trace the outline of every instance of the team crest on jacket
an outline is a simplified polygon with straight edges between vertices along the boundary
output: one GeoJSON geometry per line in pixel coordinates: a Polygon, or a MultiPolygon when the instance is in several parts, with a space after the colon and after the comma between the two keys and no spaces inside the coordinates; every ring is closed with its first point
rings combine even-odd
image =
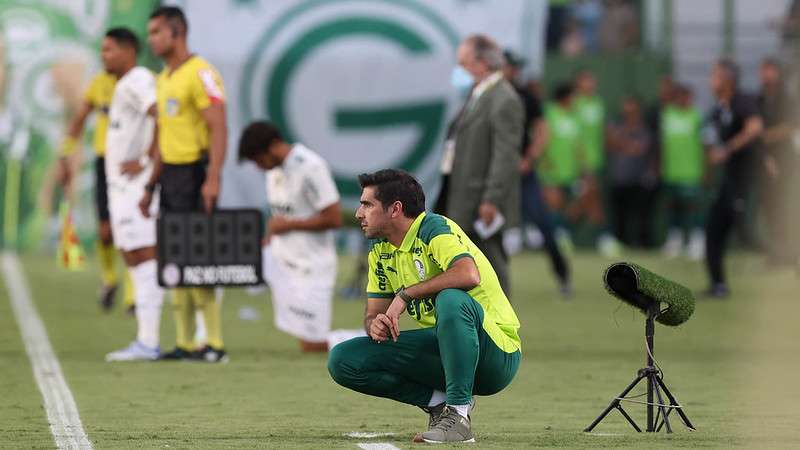
{"type": "Polygon", "coordinates": [[[424,265],[421,260],[417,259],[414,259],[414,263],[418,273],[420,280],[425,280],[426,276],[426,273],[424,265]]]}

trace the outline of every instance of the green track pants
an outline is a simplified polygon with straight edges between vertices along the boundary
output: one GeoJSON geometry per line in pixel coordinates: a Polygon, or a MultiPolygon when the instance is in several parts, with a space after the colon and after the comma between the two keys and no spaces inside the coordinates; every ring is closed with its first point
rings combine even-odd
{"type": "Polygon", "coordinates": [[[469,403],[472,395],[492,395],[506,387],[516,374],[521,358],[520,351],[508,353],[500,349],[482,328],[484,314],[482,306],[464,291],[448,288],[436,296],[436,326],[429,328],[401,332],[397,342],[389,340],[379,344],[368,337],[355,338],[335,346],[329,354],[328,369],[333,379],[340,385],[364,394],[387,398],[417,406],[427,406],[434,389],[446,392],[448,405],[464,405],[469,403]]]}

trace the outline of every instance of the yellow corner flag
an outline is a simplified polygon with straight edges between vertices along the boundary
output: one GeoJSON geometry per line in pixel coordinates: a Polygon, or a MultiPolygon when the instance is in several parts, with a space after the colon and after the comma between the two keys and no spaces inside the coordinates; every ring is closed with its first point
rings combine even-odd
{"type": "Polygon", "coordinates": [[[62,201],[59,207],[59,216],[61,224],[61,232],[57,254],[57,259],[60,266],[68,270],[80,270],[84,269],[85,261],[85,254],[78,237],[72,219],[71,209],[67,201],[62,201]]]}

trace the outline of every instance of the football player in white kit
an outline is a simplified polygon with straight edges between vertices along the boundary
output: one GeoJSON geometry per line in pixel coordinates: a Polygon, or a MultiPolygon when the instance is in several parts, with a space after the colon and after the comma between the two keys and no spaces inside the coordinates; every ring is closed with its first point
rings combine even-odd
{"type": "Polygon", "coordinates": [[[278,129],[271,123],[261,121],[252,123],[244,130],[239,143],[239,159],[251,161],[266,172],[267,197],[271,212],[266,231],[264,253],[264,277],[271,289],[276,325],[279,329],[298,338],[303,352],[327,351],[332,317],[332,299],[336,274],[337,259],[333,230],[341,226],[340,196],[328,165],[320,156],[301,144],[291,144],[284,141],[278,129]]]}
{"type": "Polygon", "coordinates": [[[159,357],[159,331],[163,292],[157,281],[156,242],[156,224],[155,220],[157,205],[152,205],[149,219],[143,216],[138,206],[139,201],[142,197],[152,169],[150,156],[154,151],[156,87],[155,77],[148,69],[135,65],[139,44],[137,38],[130,30],[123,28],[113,28],[108,31],[102,43],[101,56],[106,69],[118,78],[110,106],[108,130],[106,140],[106,168],[111,224],[115,242],[129,268],[134,283],[137,326],[137,338],[124,349],[107,354],[106,361],[155,360],[159,357]]]}

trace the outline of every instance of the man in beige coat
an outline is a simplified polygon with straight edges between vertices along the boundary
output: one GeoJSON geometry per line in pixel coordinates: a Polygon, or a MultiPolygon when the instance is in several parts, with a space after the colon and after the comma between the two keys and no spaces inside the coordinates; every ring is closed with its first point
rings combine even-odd
{"type": "Polygon", "coordinates": [[[504,79],[500,70],[503,64],[502,51],[492,39],[483,35],[474,35],[465,39],[458,48],[458,66],[454,69],[453,80],[456,87],[470,92],[464,106],[449,131],[442,163],[442,173],[447,178],[438,206],[466,232],[490,261],[498,276],[504,291],[509,295],[508,257],[502,245],[502,231],[519,223],[520,211],[520,146],[522,141],[524,109],[513,87],[504,79]]]}

